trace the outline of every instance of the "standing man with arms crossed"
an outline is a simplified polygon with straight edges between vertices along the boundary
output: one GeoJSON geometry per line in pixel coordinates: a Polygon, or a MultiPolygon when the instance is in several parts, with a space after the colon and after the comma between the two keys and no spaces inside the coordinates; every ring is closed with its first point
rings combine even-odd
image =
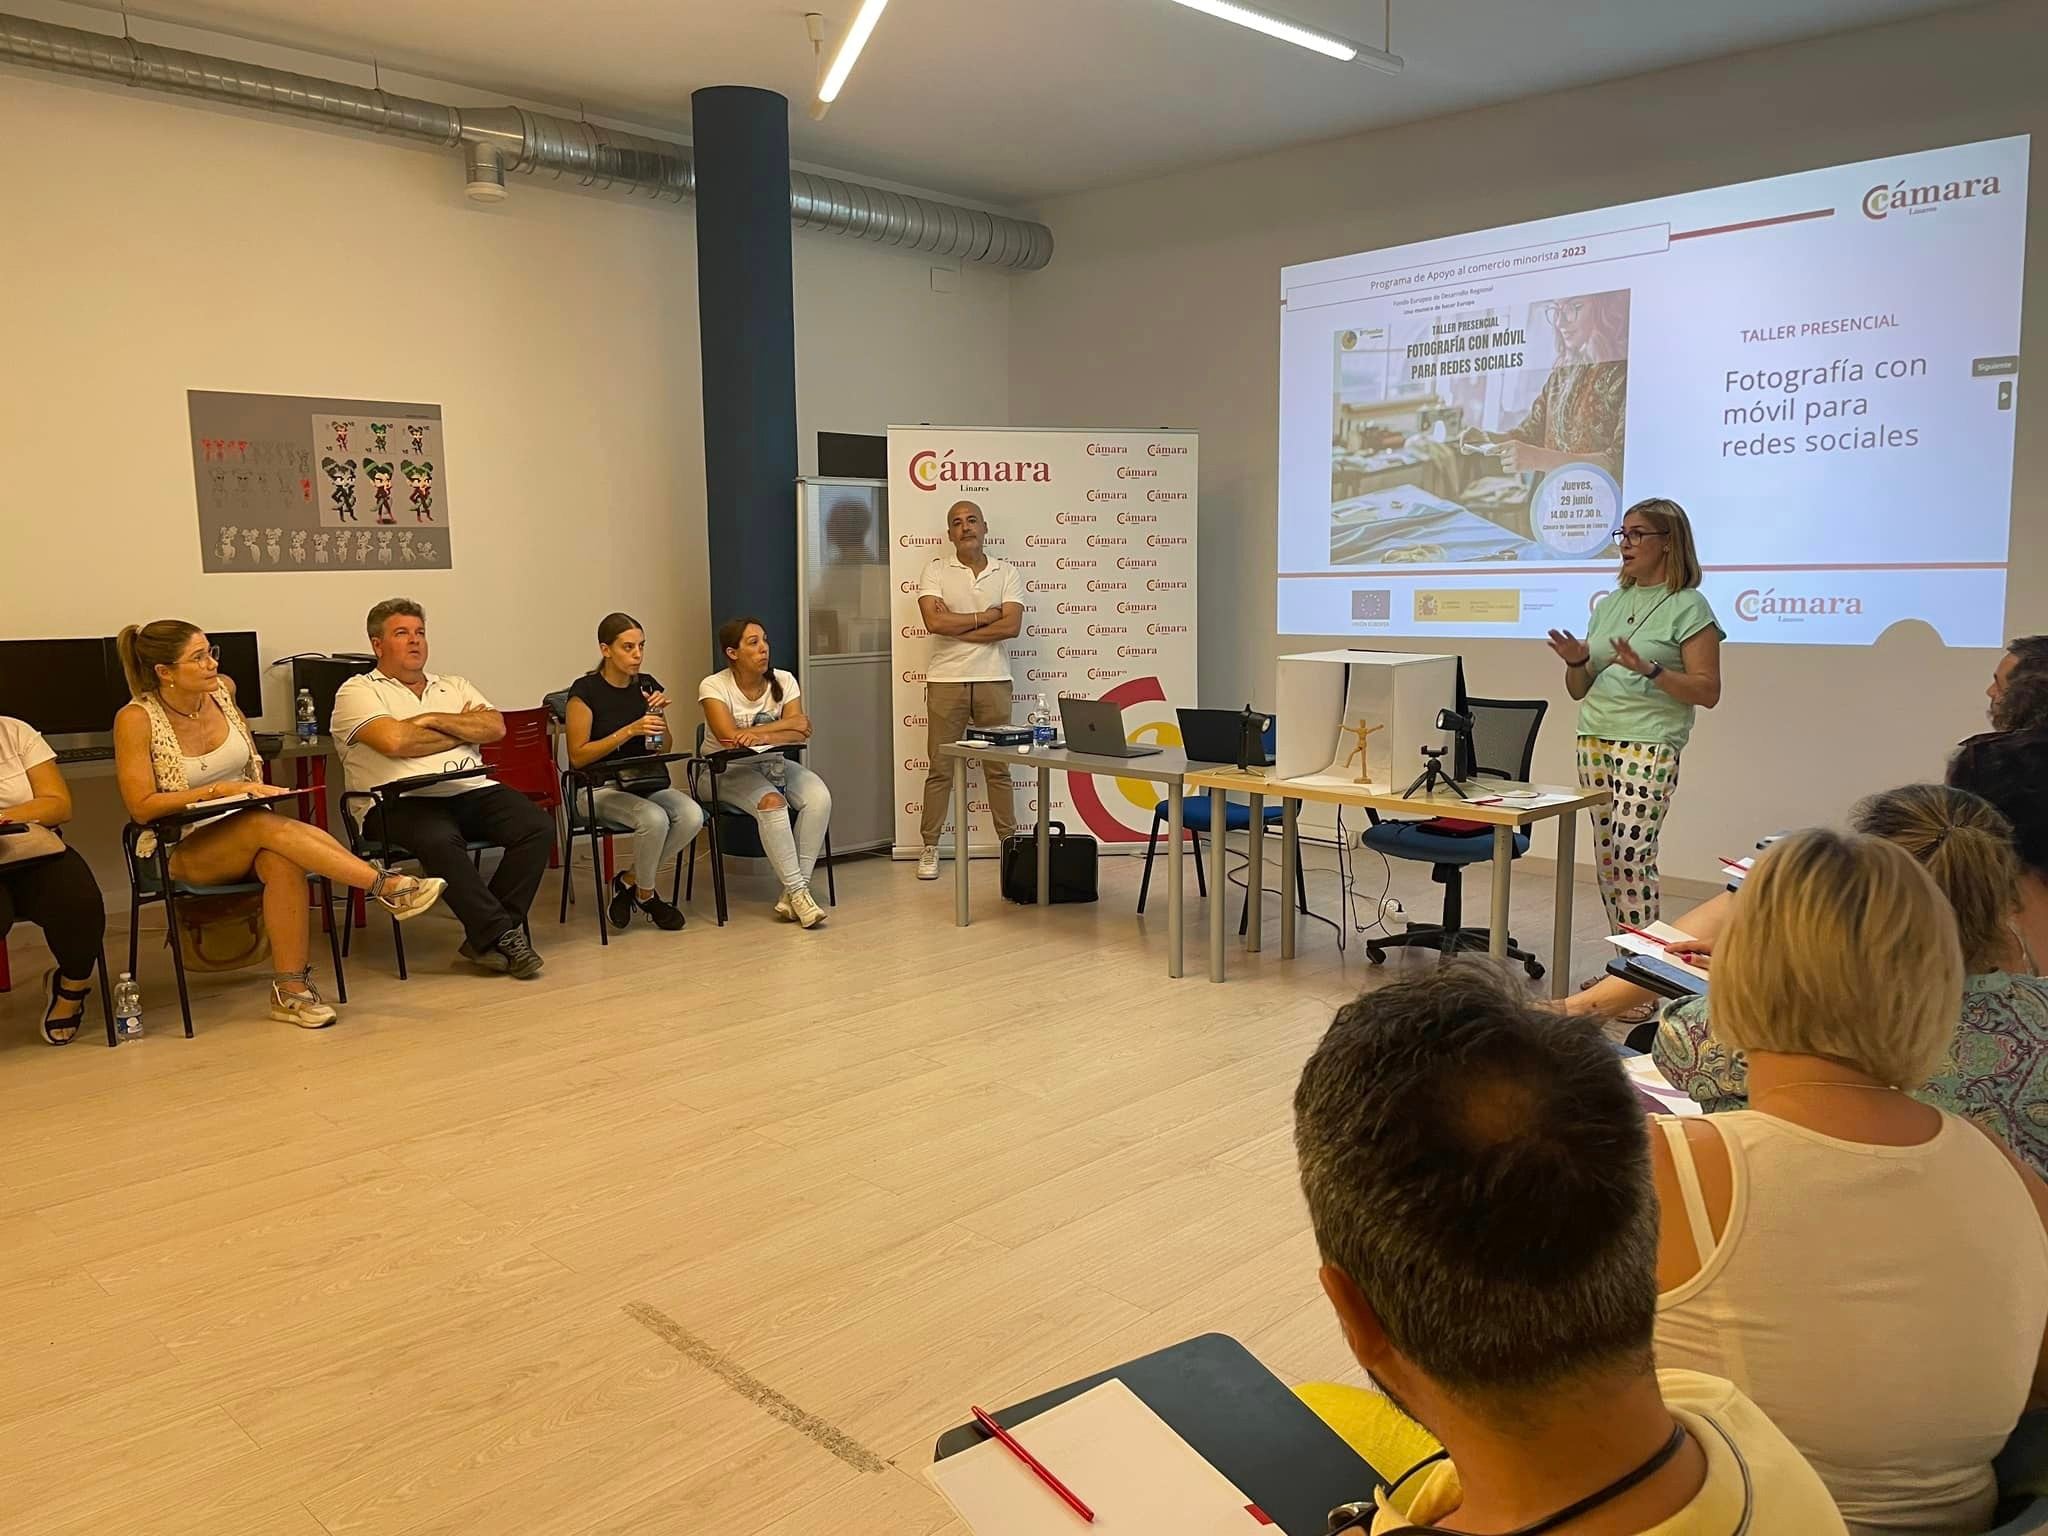
{"type": "MultiPolygon", "coordinates": [[[[435,784],[393,800],[367,820],[366,833],[409,850],[429,873],[447,881],[443,900],[464,925],[463,958],[522,980],[537,978],[544,965],[522,928],[547,866],[555,832],[550,816],[525,796],[483,776],[435,784]],[[488,883],[472,863],[466,843],[470,837],[502,847],[502,859],[488,883]]],[[[413,776],[482,768],[481,744],[497,742],[507,734],[503,716],[464,678],[427,672],[428,646],[423,609],[408,598],[381,601],[369,611],[366,628],[377,662],[375,670],[347,679],[337,692],[329,730],[343,752],[348,791],[363,791],[413,776]]]]}
{"type": "MultiPolygon", "coordinates": [[[[927,667],[928,769],[922,804],[919,880],[938,878],[939,842],[946,821],[950,777],[937,748],[960,739],[968,726],[1012,724],[1012,678],[1003,642],[1020,633],[1025,591],[1023,581],[1013,565],[985,553],[986,522],[978,504],[965,500],[954,503],[947,513],[947,535],[954,553],[934,557],[924,570],[918,603],[922,622],[933,638],[927,667]]],[[[1015,831],[1014,803],[1008,769],[986,761],[982,766],[998,840],[1007,840],[1015,831]]],[[[967,856],[967,827],[956,827],[955,858],[967,856]]]]}

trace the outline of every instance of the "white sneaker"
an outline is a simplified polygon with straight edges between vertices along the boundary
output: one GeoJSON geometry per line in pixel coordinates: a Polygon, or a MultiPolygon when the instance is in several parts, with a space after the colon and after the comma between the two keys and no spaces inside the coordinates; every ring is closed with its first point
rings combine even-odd
{"type": "Polygon", "coordinates": [[[273,1019],[294,1024],[302,1028],[315,1029],[327,1027],[335,1022],[338,1013],[330,1006],[325,1004],[310,988],[305,992],[287,991],[278,983],[272,982],[271,1015],[273,1019]]]}
{"type": "Polygon", "coordinates": [[[807,930],[820,926],[826,921],[826,913],[818,905],[807,889],[790,892],[784,899],[790,914],[801,927],[807,930]]]}
{"type": "Polygon", "coordinates": [[[773,909],[776,916],[785,921],[796,921],[796,914],[792,909],[789,894],[785,892],[776,902],[773,909]]]}
{"type": "Polygon", "coordinates": [[[940,854],[936,846],[926,846],[921,849],[917,869],[917,878],[921,880],[934,880],[938,878],[940,854]]]}

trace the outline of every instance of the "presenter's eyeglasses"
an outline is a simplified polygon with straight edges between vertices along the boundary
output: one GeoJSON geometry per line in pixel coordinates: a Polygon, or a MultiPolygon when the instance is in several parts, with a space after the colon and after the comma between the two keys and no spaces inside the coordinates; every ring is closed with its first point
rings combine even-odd
{"type": "Polygon", "coordinates": [[[1648,538],[1659,537],[1669,537],[1668,533],[1655,530],[1631,529],[1617,529],[1611,536],[1613,543],[1626,547],[1633,547],[1648,538]]]}
{"type": "Polygon", "coordinates": [[[196,650],[180,659],[180,664],[201,664],[208,660],[219,662],[222,648],[217,644],[210,644],[201,650],[196,650]]]}

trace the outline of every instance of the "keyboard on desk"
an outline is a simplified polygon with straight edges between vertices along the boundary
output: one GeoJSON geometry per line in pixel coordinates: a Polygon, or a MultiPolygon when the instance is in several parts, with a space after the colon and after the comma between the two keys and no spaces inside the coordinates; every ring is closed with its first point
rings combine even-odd
{"type": "Polygon", "coordinates": [[[61,764],[83,763],[113,760],[115,754],[112,745],[77,747],[58,750],[55,754],[56,760],[61,764]]]}

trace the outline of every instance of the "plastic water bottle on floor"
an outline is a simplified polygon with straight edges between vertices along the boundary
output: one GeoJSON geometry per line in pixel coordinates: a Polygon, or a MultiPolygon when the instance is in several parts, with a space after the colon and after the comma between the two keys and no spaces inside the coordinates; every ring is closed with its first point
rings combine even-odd
{"type": "Polygon", "coordinates": [[[1032,730],[1034,744],[1040,748],[1050,747],[1056,738],[1051,714],[1046,696],[1042,693],[1029,695],[1028,722],[1032,730]]]}
{"type": "Polygon", "coordinates": [[[318,736],[317,706],[309,690],[299,689],[296,700],[296,728],[298,737],[303,741],[311,741],[318,736]]]}
{"type": "Polygon", "coordinates": [[[130,973],[122,972],[113,990],[113,1002],[115,1017],[115,1033],[117,1042],[141,1039],[144,1035],[141,988],[130,973]]]}

